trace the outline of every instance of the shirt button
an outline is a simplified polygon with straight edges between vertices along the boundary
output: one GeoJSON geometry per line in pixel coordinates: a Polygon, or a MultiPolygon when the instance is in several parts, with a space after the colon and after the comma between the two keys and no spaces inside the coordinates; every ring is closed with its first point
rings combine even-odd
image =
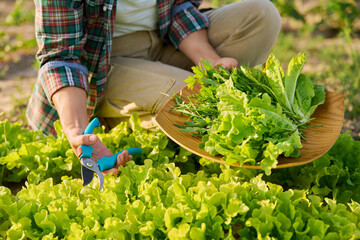
{"type": "Polygon", "coordinates": [[[104,4],[103,9],[104,12],[107,11],[107,8],[104,4]]]}

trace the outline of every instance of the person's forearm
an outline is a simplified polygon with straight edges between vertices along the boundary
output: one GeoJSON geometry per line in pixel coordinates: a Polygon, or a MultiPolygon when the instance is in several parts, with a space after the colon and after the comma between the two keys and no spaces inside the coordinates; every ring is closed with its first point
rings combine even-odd
{"type": "Polygon", "coordinates": [[[52,99],[54,103],[60,118],[61,123],[63,127],[64,132],[69,139],[69,134],[74,134],[77,130],[81,135],[81,131],[84,131],[87,126],[88,122],[87,111],[87,105],[86,100],[87,102],[86,94],[85,90],[77,87],[65,87],[53,94],[52,99]]]}
{"type": "Polygon", "coordinates": [[[207,35],[207,29],[201,29],[190,34],[184,38],[181,42],[178,49],[197,65],[201,64],[201,60],[208,60],[213,67],[221,66],[230,70],[238,65],[238,61],[231,57],[221,57],[216,51],[210,43],[209,43],[207,35]]]}
{"type": "Polygon", "coordinates": [[[202,59],[205,59],[210,61],[210,63],[222,57],[219,56],[219,55],[211,45],[208,40],[207,34],[207,30],[205,29],[201,29],[190,34],[183,39],[180,43],[178,49],[184,54],[191,60],[196,64],[200,63],[202,59]]]}

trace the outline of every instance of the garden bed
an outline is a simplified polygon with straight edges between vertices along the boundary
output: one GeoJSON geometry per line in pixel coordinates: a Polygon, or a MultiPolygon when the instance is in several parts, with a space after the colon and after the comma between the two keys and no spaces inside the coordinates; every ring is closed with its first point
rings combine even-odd
{"type": "MultiPolygon", "coordinates": [[[[89,187],[82,187],[79,162],[57,122],[58,137],[45,136],[28,128],[24,114],[26,104],[36,78],[37,66],[34,62],[36,47],[32,22],[27,20],[20,6],[14,20],[17,24],[2,25],[0,39],[0,113],[0,174],[0,238],[17,239],[87,239],[232,239],[242,237],[246,239],[360,239],[360,141],[360,90],[358,72],[360,61],[360,51],[359,26],[354,23],[352,35],[344,36],[341,29],[332,21],[312,31],[286,11],[286,3],[279,8],[283,14],[283,29],[272,51],[284,65],[298,52],[307,51],[309,56],[303,71],[314,81],[326,85],[327,89],[344,93],[346,113],[342,133],[330,151],[317,160],[306,165],[287,169],[274,169],[269,177],[263,171],[231,167],[204,159],[190,153],[173,142],[162,131],[148,132],[140,127],[137,117],[133,116],[130,126],[124,123],[106,134],[103,129],[97,129],[96,133],[113,153],[128,147],[141,147],[144,153],[120,168],[120,175],[105,178],[104,192],[97,191],[98,183],[96,176],[89,187]]],[[[14,9],[15,0],[2,0],[0,4],[0,24],[14,9]]],[[[33,1],[23,0],[22,8],[33,9],[33,1]]],[[[307,17],[307,24],[318,19],[307,17]]],[[[318,1],[300,1],[312,5],[318,1]]],[[[301,15],[309,9],[297,9],[301,15]]],[[[211,4],[220,3],[224,1],[211,1],[211,4]]]]}

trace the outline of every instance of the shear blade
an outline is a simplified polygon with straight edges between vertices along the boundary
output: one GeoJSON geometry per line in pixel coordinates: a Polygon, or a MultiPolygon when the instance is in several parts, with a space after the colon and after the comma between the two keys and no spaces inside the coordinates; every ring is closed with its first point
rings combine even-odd
{"type": "Polygon", "coordinates": [[[99,190],[102,190],[103,185],[104,181],[103,175],[100,171],[100,173],[97,173],[99,179],[100,187],[99,185],[99,190]]]}
{"type": "Polygon", "coordinates": [[[92,181],[94,173],[94,172],[98,175],[100,186],[99,185],[99,190],[101,190],[102,189],[104,180],[103,175],[99,168],[98,164],[94,161],[88,158],[84,158],[83,160],[82,158],[82,167],[84,175],[83,176],[83,180],[84,186],[85,186],[92,181]],[[91,177],[90,174],[90,173],[87,172],[91,172],[91,177]]]}
{"type": "Polygon", "coordinates": [[[90,170],[83,166],[82,166],[81,170],[81,174],[83,182],[83,186],[85,186],[89,184],[92,180],[94,176],[94,172],[90,170]]]}

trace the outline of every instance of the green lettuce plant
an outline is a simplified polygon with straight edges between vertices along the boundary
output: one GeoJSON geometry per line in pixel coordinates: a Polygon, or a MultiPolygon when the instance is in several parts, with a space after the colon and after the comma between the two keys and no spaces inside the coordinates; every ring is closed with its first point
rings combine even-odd
{"type": "Polygon", "coordinates": [[[314,83],[305,75],[301,73],[306,60],[306,53],[302,52],[292,58],[285,74],[279,62],[274,55],[270,54],[263,68],[252,68],[241,65],[239,69],[233,68],[231,73],[222,67],[216,68],[205,61],[200,65],[192,68],[195,74],[186,80],[190,89],[197,82],[201,84],[201,90],[189,98],[189,103],[185,103],[179,96],[173,96],[177,104],[172,108],[190,117],[191,121],[182,126],[177,125],[180,131],[190,132],[197,131],[197,135],[202,136],[202,143],[198,146],[204,149],[212,155],[221,155],[228,164],[235,163],[255,165],[260,165],[267,175],[271,174],[271,169],[276,167],[278,157],[282,154],[288,157],[298,157],[300,153],[298,149],[302,147],[300,140],[305,138],[302,131],[311,122],[311,116],[317,107],[325,101],[325,87],[314,83]]]}

